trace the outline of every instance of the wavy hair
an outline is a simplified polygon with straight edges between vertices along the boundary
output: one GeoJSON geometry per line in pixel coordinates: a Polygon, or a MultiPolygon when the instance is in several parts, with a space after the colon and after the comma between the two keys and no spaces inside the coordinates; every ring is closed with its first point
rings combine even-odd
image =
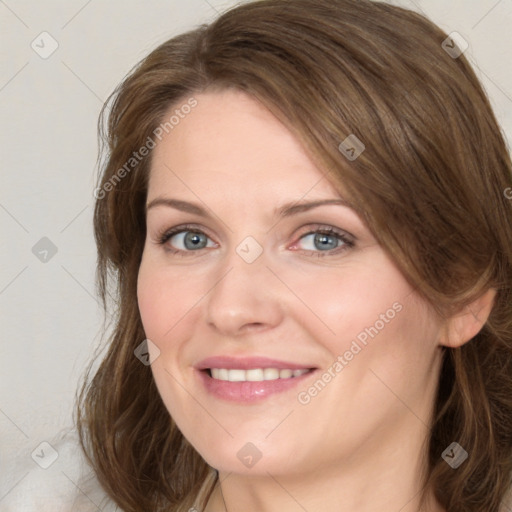
{"type": "Polygon", "coordinates": [[[172,128],[165,117],[171,108],[192,103],[205,90],[234,88],[260,100],[295,134],[314,161],[345,191],[380,244],[423,298],[445,317],[461,310],[491,287],[497,291],[492,311],[480,332],[460,348],[445,348],[430,433],[424,485],[448,512],[497,512],[512,481],[512,166],[505,140],[483,88],[464,54],[457,57],[445,50],[446,33],[420,14],[384,3],[365,0],[259,0],[235,7],[211,22],[161,44],[133,68],[109,98],[100,115],[99,128],[102,151],[94,216],[97,251],[97,287],[106,313],[113,314],[105,352],[91,378],[92,361],[84,375],[75,410],[80,442],[88,461],[108,495],[124,512],[181,511],[205,504],[218,477],[182,435],[161,400],[149,367],[142,364],[133,353],[145,338],[137,303],[137,277],[146,235],[144,210],[151,162],[151,146],[162,127],[172,128]],[[454,471],[440,455],[455,440],[470,454],[464,464],[454,471]],[[351,162],[338,147],[351,134],[364,143],[365,150],[351,162]]]}

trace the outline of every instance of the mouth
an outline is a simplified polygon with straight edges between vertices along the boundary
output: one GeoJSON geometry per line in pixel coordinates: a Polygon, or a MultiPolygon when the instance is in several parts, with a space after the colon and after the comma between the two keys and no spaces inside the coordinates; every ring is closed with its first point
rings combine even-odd
{"type": "Polygon", "coordinates": [[[260,357],[242,358],[234,358],[230,356],[219,356],[204,360],[195,367],[203,387],[210,396],[233,402],[244,403],[250,403],[260,401],[273,395],[290,391],[316,372],[319,368],[301,364],[260,357]]]}
{"type": "Polygon", "coordinates": [[[242,369],[224,368],[208,368],[202,371],[208,374],[208,376],[216,380],[234,382],[256,382],[271,381],[285,379],[296,378],[315,370],[314,368],[293,369],[265,368],[255,368],[246,370],[242,369]]]}

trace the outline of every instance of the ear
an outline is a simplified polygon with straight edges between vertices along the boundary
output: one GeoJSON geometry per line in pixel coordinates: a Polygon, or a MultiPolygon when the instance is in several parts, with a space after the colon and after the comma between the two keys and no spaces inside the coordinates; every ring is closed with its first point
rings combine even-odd
{"type": "Polygon", "coordinates": [[[489,288],[484,294],[470,304],[465,307],[462,311],[447,319],[440,339],[440,344],[452,348],[456,348],[461,346],[472,339],[482,328],[486,322],[491,312],[496,294],[495,288],[489,288]]]}

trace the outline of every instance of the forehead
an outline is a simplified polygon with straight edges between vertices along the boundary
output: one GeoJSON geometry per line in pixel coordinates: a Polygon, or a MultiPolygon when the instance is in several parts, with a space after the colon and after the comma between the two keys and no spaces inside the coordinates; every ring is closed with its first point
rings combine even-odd
{"type": "MultiPolygon", "coordinates": [[[[157,144],[153,156],[149,185],[149,198],[159,194],[168,189],[188,196],[220,194],[225,198],[242,194],[249,200],[252,194],[264,195],[270,200],[277,200],[283,196],[299,199],[306,195],[310,199],[339,196],[337,190],[326,178],[325,173],[312,162],[297,139],[268,109],[255,99],[239,91],[227,90],[194,95],[197,105],[187,114],[157,144]]],[[[179,107],[173,106],[169,114],[179,107]]]]}

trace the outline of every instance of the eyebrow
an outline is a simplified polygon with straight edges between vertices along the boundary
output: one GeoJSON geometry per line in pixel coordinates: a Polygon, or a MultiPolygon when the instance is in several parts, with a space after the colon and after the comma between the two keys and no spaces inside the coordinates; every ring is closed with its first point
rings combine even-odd
{"type": "MultiPolygon", "coordinates": [[[[288,217],[298,213],[301,213],[320,206],[327,205],[335,205],[347,207],[353,209],[353,207],[345,200],[341,198],[336,199],[328,199],[309,202],[304,202],[300,203],[296,202],[288,203],[274,210],[274,214],[280,217],[288,217]]],[[[160,206],[165,206],[177,209],[187,213],[194,214],[205,217],[210,217],[208,211],[198,204],[176,199],[161,197],[157,197],[148,203],[146,207],[146,212],[155,207],[160,206]]]]}

